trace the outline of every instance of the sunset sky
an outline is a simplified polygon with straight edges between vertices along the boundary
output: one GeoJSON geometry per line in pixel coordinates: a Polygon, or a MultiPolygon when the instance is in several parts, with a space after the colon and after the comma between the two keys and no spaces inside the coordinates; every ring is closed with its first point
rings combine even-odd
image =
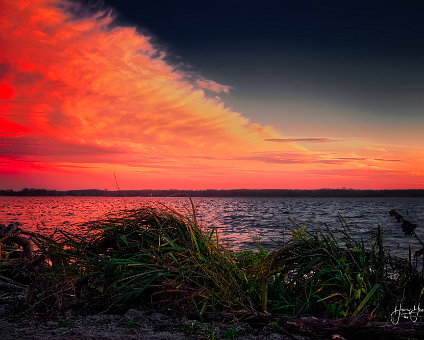
{"type": "Polygon", "coordinates": [[[424,1],[222,1],[130,1],[0,0],[0,189],[45,188],[51,189],[116,188],[115,174],[120,189],[129,189],[336,188],[383,189],[424,188],[424,1]]]}

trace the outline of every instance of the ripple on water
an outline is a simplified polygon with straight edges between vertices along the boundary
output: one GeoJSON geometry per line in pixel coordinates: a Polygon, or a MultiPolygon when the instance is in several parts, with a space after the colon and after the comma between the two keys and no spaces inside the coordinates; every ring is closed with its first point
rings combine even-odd
{"type": "MultiPolygon", "coordinates": [[[[383,225],[386,248],[399,254],[410,244],[413,252],[420,249],[419,245],[411,237],[405,238],[398,223],[389,217],[388,211],[394,208],[417,225],[417,234],[424,235],[424,198],[193,198],[199,221],[204,228],[217,227],[221,239],[232,244],[234,249],[252,247],[256,238],[265,246],[272,248],[279,243],[287,241],[290,236],[289,230],[294,227],[288,218],[293,218],[296,223],[307,226],[307,230],[313,232],[326,226],[331,230],[340,230],[341,226],[338,216],[339,213],[359,237],[370,238],[376,231],[378,225],[383,225]]],[[[145,204],[164,204],[184,214],[190,213],[191,207],[188,198],[144,198],[138,197],[128,198],[90,197],[0,197],[0,222],[20,221],[26,229],[50,232],[56,228],[77,232],[79,223],[97,219],[110,212],[125,209],[133,209],[145,204]]]]}

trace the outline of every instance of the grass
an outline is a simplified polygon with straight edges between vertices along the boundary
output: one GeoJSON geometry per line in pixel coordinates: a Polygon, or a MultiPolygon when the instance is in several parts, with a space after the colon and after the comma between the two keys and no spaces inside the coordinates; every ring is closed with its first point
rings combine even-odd
{"type": "Polygon", "coordinates": [[[227,339],[236,339],[239,335],[239,331],[234,327],[231,328],[224,332],[224,338],[227,339]]]}
{"type": "Polygon", "coordinates": [[[354,317],[365,314],[380,320],[389,320],[394,307],[401,301],[412,306],[420,301],[424,283],[422,276],[410,262],[392,258],[383,251],[383,232],[379,227],[370,243],[356,238],[347,224],[341,219],[342,231],[337,234],[325,229],[311,235],[306,228],[293,223],[292,239],[271,252],[260,247],[255,251],[231,252],[219,242],[216,229],[203,230],[197,222],[195,213],[188,217],[162,206],[147,206],[134,210],[127,210],[84,225],[90,236],[83,237],[63,231],[55,239],[32,236],[38,246],[36,257],[18,270],[0,270],[0,274],[29,285],[25,297],[19,306],[20,310],[51,315],[60,313],[69,308],[99,312],[119,312],[148,303],[155,308],[170,308],[197,314],[201,322],[206,313],[233,312],[249,314],[261,312],[290,316],[354,317]]]}
{"type": "Polygon", "coordinates": [[[150,303],[159,308],[170,308],[177,307],[186,310],[195,310],[200,318],[206,310],[231,310],[242,309],[250,312],[254,310],[254,303],[248,293],[248,283],[243,271],[237,265],[233,256],[217,242],[216,229],[205,233],[197,224],[195,218],[189,218],[165,208],[147,206],[137,210],[131,210],[85,225],[93,236],[84,238],[62,232],[60,243],[45,244],[41,252],[52,263],[49,272],[51,289],[41,289],[45,291],[62,291],[61,298],[66,297],[66,305],[79,305],[88,303],[91,308],[97,311],[119,311],[145,303],[150,303]]]}
{"type": "Polygon", "coordinates": [[[187,335],[193,335],[197,337],[209,339],[214,339],[216,335],[214,330],[208,324],[199,322],[198,321],[194,321],[192,322],[186,322],[182,324],[178,327],[179,330],[187,335]]]}
{"type": "Polygon", "coordinates": [[[292,239],[289,243],[268,254],[258,265],[266,268],[270,292],[269,304],[272,311],[288,315],[330,315],[334,317],[356,316],[365,313],[372,315],[381,312],[380,303],[384,295],[384,261],[380,228],[377,233],[376,242],[371,249],[366,249],[362,241],[356,241],[351,235],[351,231],[345,223],[341,238],[336,237],[330,230],[325,234],[321,231],[314,235],[306,232],[304,228],[298,228],[293,232],[292,239]]]}

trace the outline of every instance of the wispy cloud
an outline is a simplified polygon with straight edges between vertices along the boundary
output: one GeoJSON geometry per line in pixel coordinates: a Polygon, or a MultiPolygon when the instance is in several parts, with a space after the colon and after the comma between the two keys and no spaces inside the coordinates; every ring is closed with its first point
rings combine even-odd
{"type": "Polygon", "coordinates": [[[230,86],[220,84],[214,81],[201,78],[196,81],[196,85],[203,89],[211,91],[215,93],[229,93],[229,92],[231,88],[230,86]]]}
{"type": "Polygon", "coordinates": [[[287,152],[289,153],[275,152],[258,152],[242,158],[237,159],[254,160],[267,163],[284,164],[343,164],[348,162],[352,160],[351,158],[332,158],[325,154],[299,153],[287,152]]]}
{"type": "Polygon", "coordinates": [[[325,138],[269,138],[264,140],[268,142],[288,143],[298,142],[313,143],[318,143],[337,142],[341,142],[342,140],[333,139],[325,138]]]}
{"type": "Polygon", "coordinates": [[[367,160],[367,158],[361,157],[339,157],[334,159],[337,159],[335,160],[351,161],[362,161],[367,160]]]}
{"type": "Polygon", "coordinates": [[[386,159],[376,158],[373,160],[384,162],[400,162],[403,160],[397,159],[386,159]]]}
{"type": "Polygon", "coordinates": [[[73,162],[78,163],[89,162],[106,162],[112,157],[122,152],[121,149],[109,147],[105,148],[100,146],[90,145],[73,144],[45,136],[39,135],[3,136],[0,135],[0,140],[1,156],[16,160],[27,161],[62,162],[73,162]]]}
{"type": "MultiPolygon", "coordinates": [[[[74,16],[82,10],[66,11],[68,2],[60,0],[46,0],[24,1],[1,0],[2,10],[0,25],[0,36],[5,53],[0,56],[1,77],[0,82],[3,92],[0,115],[2,134],[33,135],[34,145],[22,143],[22,138],[16,140],[16,152],[32,154],[39,140],[51,140],[39,147],[54,157],[59,156],[54,141],[62,147],[66,144],[76,151],[80,145],[82,154],[91,146],[93,153],[119,149],[132,157],[144,157],[152,153],[178,155],[182,157],[207,154],[222,157],[265,146],[262,140],[281,136],[271,128],[251,124],[248,119],[224,106],[221,102],[209,97],[203,90],[228,93],[230,87],[195,75],[189,76],[165,60],[166,55],[152,44],[148,36],[137,33],[135,28],[115,26],[108,11],[74,16]]],[[[119,163],[124,157],[114,157],[109,161],[119,163]]]]}

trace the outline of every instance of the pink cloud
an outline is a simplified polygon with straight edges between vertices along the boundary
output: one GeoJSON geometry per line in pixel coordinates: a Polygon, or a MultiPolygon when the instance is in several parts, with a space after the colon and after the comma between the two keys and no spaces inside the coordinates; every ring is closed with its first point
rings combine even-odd
{"type": "Polygon", "coordinates": [[[218,84],[217,82],[210,80],[208,80],[203,78],[196,81],[196,85],[203,89],[211,91],[217,93],[229,93],[229,92],[231,88],[230,86],[218,84]]]}
{"type": "Polygon", "coordinates": [[[398,159],[386,159],[376,158],[373,160],[384,162],[399,162],[402,160],[398,159]]]}
{"type": "Polygon", "coordinates": [[[266,139],[264,140],[270,142],[287,143],[298,142],[317,143],[338,142],[340,142],[343,140],[340,140],[326,138],[275,138],[271,139],[266,139]]]}

